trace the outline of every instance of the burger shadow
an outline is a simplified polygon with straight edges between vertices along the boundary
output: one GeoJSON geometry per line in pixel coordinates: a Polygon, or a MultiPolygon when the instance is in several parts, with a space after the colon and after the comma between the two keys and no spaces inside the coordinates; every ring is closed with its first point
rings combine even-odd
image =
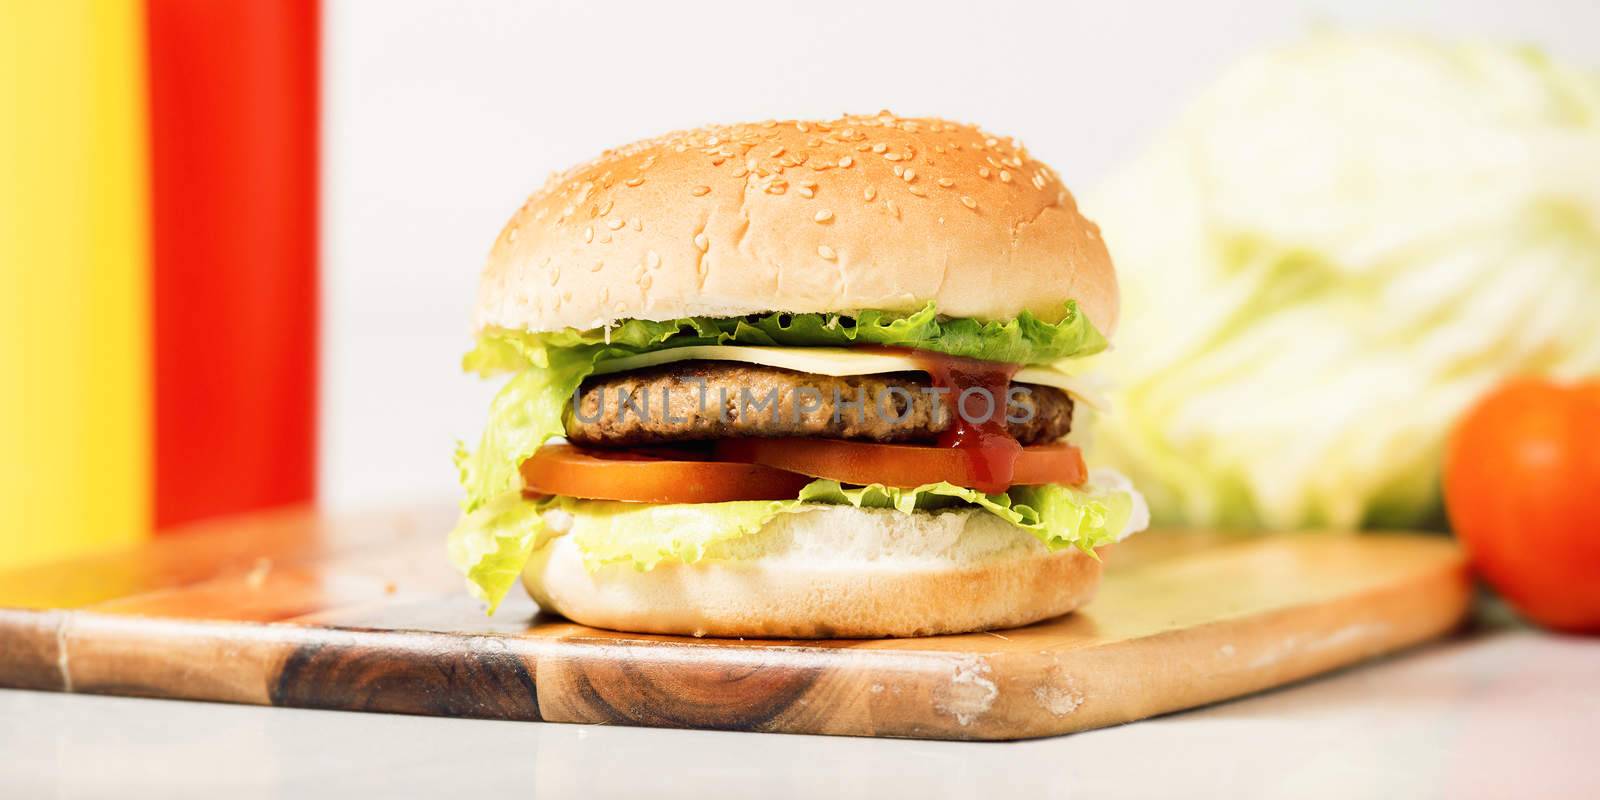
{"type": "MultiPolygon", "coordinates": [[[[621,631],[584,625],[558,614],[540,609],[529,618],[524,635],[535,638],[557,638],[568,641],[591,641],[657,643],[667,645],[695,644],[713,647],[721,646],[744,648],[774,647],[816,649],[842,649],[883,641],[885,639],[863,639],[833,638],[806,639],[752,638],[705,636],[699,637],[684,635],[621,631]]],[[[946,637],[922,637],[927,639],[950,638],[946,637]]],[[[917,641],[912,638],[895,641],[917,641]]]]}
{"type": "Polygon", "coordinates": [[[553,612],[537,608],[527,620],[525,635],[537,637],[557,637],[569,640],[587,639],[617,641],[623,640],[669,644],[691,643],[713,646],[802,648],[811,649],[840,649],[857,648],[904,652],[922,649],[940,652],[970,652],[992,649],[1033,650],[1047,647],[1069,649],[1077,642],[1088,644],[1099,639],[1098,628],[1092,617],[1077,611],[1020,627],[971,632],[908,637],[852,638],[842,637],[816,638],[758,638],[680,635],[621,631],[584,625],[553,612]]]}

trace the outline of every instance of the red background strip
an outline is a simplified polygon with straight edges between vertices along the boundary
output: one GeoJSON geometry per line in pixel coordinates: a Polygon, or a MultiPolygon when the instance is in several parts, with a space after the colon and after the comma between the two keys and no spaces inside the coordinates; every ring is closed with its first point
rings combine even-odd
{"type": "Polygon", "coordinates": [[[315,490],[316,414],[319,14],[315,0],[148,0],[154,245],[155,481],[157,528],[213,515],[311,500],[315,490]]]}

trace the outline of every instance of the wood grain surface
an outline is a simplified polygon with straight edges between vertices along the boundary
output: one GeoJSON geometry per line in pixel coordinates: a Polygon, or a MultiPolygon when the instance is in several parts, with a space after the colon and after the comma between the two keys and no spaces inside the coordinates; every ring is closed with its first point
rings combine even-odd
{"type": "Polygon", "coordinates": [[[1082,612],[1019,629],[974,635],[871,641],[773,641],[693,639],[608,632],[541,615],[526,597],[509,600],[495,617],[485,616],[444,561],[443,535],[453,519],[451,509],[427,509],[342,519],[296,509],[211,523],[125,552],[0,574],[0,686],[317,708],[522,720],[951,739],[1009,739],[1052,735],[1125,722],[1274,687],[1436,637],[1454,628],[1466,612],[1471,591],[1462,556],[1445,538],[1409,535],[1308,534],[1253,536],[1155,530],[1107,551],[1106,579],[1096,600],[1082,612]]]}

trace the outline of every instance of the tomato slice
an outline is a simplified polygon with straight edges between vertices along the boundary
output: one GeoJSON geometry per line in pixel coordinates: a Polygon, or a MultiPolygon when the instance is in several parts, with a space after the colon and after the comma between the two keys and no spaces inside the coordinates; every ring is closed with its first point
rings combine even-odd
{"type": "Polygon", "coordinates": [[[743,500],[793,499],[810,478],[758,464],[691,459],[676,453],[657,454],[642,450],[602,451],[581,449],[567,444],[554,444],[543,447],[519,466],[527,492],[591,499],[660,503],[704,503],[743,500]]]}
{"type": "MultiPolygon", "coordinates": [[[[730,461],[746,462],[852,484],[878,483],[893,487],[908,488],[945,481],[955,485],[1002,492],[1005,488],[985,486],[984,464],[961,448],[796,438],[768,439],[725,439],[716,444],[717,455],[730,461]]],[[[1011,485],[1063,484],[1080,485],[1088,478],[1080,449],[1062,442],[1022,448],[1016,460],[1011,485]]]]}

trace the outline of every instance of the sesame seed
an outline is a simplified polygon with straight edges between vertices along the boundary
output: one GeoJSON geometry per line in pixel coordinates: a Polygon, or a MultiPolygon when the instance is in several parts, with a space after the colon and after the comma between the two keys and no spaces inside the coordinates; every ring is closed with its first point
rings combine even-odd
{"type": "Polygon", "coordinates": [[[768,158],[777,158],[784,154],[786,148],[781,145],[770,152],[768,158]]]}
{"type": "Polygon", "coordinates": [[[864,189],[863,195],[865,200],[870,202],[875,198],[877,193],[875,187],[869,186],[864,189]]]}
{"type": "Polygon", "coordinates": [[[636,217],[629,219],[630,225],[634,231],[642,231],[642,223],[640,219],[636,217]]]}
{"type": "Polygon", "coordinates": [[[638,282],[640,287],[643,289],[648,289],[652,284],[652,278],[649,274],[645,274],[640,277],[638,282]]]}
{"type": "Polygon", "coordinates": [[[991,178],[991,172],[988,167],[979,167],[978,172],[979,176],[985,179],[991,178]]]}
{"type": "Polygon", "coordinates": [[[820,209],[814,215],[814,220],[818,223],[826,223],[833,219],[833,213],[827,209],[820,209]]]}
{"type": "Polygon", "coordinates": [[[590,266],[589,271],[592,272],[597,272],[601,270],[604,265],[604,261],[596,261],[590,266]]]}
{"type": "Polygon", "coordinates": [[[692,195],[697,197],[707,195],[710,191],[710,186],[700,185],[692,188],[691,193],[692,195]]]}
{"type": "Polygon", "coordinates": [[[892,200],[885,200],[885,206],[896,219],[900,219],[900,213],[898,205],[892,200]]]}
{"type": "Polygon", "coordinates": [[[950,188],[954,184],[953,180],[946,178],[940,178],[937,182],[940,187],[946,188],[950,188]]]}
{"type": "Polygon", "coordinates": [[[960,199],[961,203],[970,209],[976,209],[977,205],[975,200],[969,196],[964,195],[960,199]]]}
{"type": "Polygon", "coordinates": [[[912,182],[916,179],[916,174],[915,170],[911,168],[907,168],[904,172],[903,177],[906,182],[912,182]]]}
{"type": "Polygon", "coordinates": [[[644,178],[635,176],[635,177],[627,179],[624,184],[629,187],[636,187],[640,185],[644,182],[644,178]]]}
{"type": "Polygon", "coordinates": [[[888,153],[884,155],[885,159],[892,162],[896,162],[902,160],[903,156],[898,153],[888,153]]]}
{"type": "Polygon", "coordinates": [[[709,244],[707,237],[702,233],[697,233],[693,238],[693,243],[696,248],[702,252],[707,252],[709,244]]]}
{"type": "Polygon", "coordinates": [[[819,256],[826,260],[832,261],[836,259],[836,253],[833,248],[826,245],[821,245],[816,249],[819,256]]]}
{"type": "Polygon", "coordinates": [[[853,163],[853,158],[849,155],[842,157],[838,160],[838,166],[841,168],[849,168],[853,163]]]}
{"type": "Polygon", "coordinates": [[[904,167],[899,165],[895,165],[892,169],[893,173],[896,177],[904,177],[904,167]]]}
{"type": "Polygon", "coordinates": [[[654,250],[647,251],[646,260],[646,264],[649,269],[655,269],[660,267],[662,262],[660,255],[654,250]]]}
{"type": "Polygon", "coordinates": [[[921,197],[926,195],[925,191],[922,187],[915,185],[908,186],[908,191],[913,195],[921,197]]]}
{"type": "Polygon", "coordinates": [[[613,206],[613,200],[608,199],[598,208],[598,216],[604,216],[609,213],[613,206]]]}
{"type": "Polygon", "coordinates": [[[1045,184],[1045,182],[1042,176],[1038,176],[1036,175],[1033,180],[1033,184],[1034,184],[1036,188],[1043,189],[1045,184]]]}
{"type": "Polygon", "coordinates": [[[607,227],[613,231],[621,229],[625,225],[625,221],[619,218],[608,220],[607,227]]]}
{"type": "Polygon", "coordinates": [[[589,243],[593,241],[594,235],[594,231],[592,226],[586,226],[583,235],[585,243],[589,243]]]}
{"type": "Polygon", "coordinates": [[[802,185],[797,190],[800,195],[805,198],[810,199],[815,197],[815,191],[811,187],[802,185]]]}
{"type": "Polygon", "coordinates": [[[871,146],[873,153],[882,154],[887,150],[887,144],[881,142],[871,146]]]}

